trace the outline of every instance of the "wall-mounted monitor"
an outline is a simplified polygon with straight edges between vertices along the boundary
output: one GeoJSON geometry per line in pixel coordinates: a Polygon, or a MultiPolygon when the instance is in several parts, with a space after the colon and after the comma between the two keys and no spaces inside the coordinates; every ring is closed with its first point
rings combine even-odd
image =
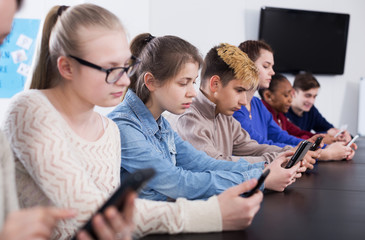
{"type": "Polygon", "coordinates": [[[315,74],[343,74],[344,70],[349,23],[350,18],[349,14],[334,13],[269,7],[262,7],[260,15],[259,38],[264,40],[273,48],[275,63],[274,70],[278,72],[295,74],[301,71],[306,71],[315,74]]]}

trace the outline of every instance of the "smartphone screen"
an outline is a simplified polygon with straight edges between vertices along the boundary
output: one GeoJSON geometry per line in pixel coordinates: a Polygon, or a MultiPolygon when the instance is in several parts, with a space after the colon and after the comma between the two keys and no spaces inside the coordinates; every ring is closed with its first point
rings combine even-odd
{"type": "Polygon", "coordinates": [[[302,160],[305,155],[309,149],[312,145],[312,143],[306,140],[304,140],[297,149],[293,156],[291,158],[288,162],[285,168],[290,168],[295,165],[298,161],[302,160]]]}
{"type": "Polygon", "coordinates": [[[321,142],[323,138],[324,137],[320,136],[316,139],[315,143],[310,147],[311,152],[312,151],[316,151],[320,146],[321,142]]]}

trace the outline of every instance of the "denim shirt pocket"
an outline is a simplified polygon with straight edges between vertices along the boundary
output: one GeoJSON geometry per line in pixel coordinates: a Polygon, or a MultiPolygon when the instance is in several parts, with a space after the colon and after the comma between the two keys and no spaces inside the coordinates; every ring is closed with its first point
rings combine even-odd
{"type": "Polygon", "coordinates": [[[176,157],[177,153],[175,144],[170,142],[169,142],[168,146],[170,154],[170,158],[173,164],[176,165],[176,157]]]}

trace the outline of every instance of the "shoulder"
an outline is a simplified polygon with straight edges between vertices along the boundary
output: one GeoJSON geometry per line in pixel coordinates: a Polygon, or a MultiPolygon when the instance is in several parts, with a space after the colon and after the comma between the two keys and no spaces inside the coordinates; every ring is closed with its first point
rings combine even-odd
{"type": "Polygon", "coordinates": [[[10,108],[8,109],[13,109],[14,107],[19,105],[32,107],[33,106],[42,106],[45,102],[49,102],[47,98],[41,91],[37,90],[27,90],[22,92],[21,92],[13,96],[10,103],[10,108]]]}
{"type": "Polygon", "coordinates": [[[309,112],[309,114],[317,114],[315,115],[320,114],[317,108],[313,105],[309,112]]]}
{"type": "Polygon", "coordinates": [[[254,96],[251,101],[251,105],[255,105],[259,106],[263,105],[262,101],[258,98],[259,97],[254,96]]]}
{"type": "Polygon", "coordinates": [[[29,121],[31,125],[36,121],[40,119],[44,119],[46,121],[50,121],[55,116],[57,112],[46,96],[42,92],[38,90],[29,90],[16,94],[12,99],[5,117],[5,124],[12,122],[16,122],[29,121]]]}
{"type": "Polygon", "coordinates": [[[209,122],[210,122],[208,115],[203,113],[202,111],[198,111],[200,110],[195,106],[191,106],[190,108],[186,110],[183,114],[176,116],[176,125],[177,129],[183,126],[188,127],[196,127],[196,125],[203,125],[208,123],[209,122]]]}
{"type": "Polygon", "coordinates": [[[122,102],[113,109],[107,116],[110,119],[114,120],[120,118],[122,118],[126,116],[129,116],[132,111],[130,107],[124,102],[122,102]]]}
{"type": "Polygon", "coordinates": [[[140,121],[134,112],[129,106],[129,105],[123,102],[122,102],[111,112],[106,116],[112,121],[119,127],[120,127],[126,124],[130,125],[131,124],[136,124],[140,125],[140,121]]]}
{"type": "Polygon", "coordinates": [[[116,123],[112,120],[106,117],[105,118],[107,121],[107,128],[109,128],[113,134],[117,134],[119,139],[119,129],[116,123]]]}
{"type": "Polygon", "coordinates": [[[298,118],[300,117],[296,115],[292,109],[292,107],[290,107],[288,111],[285,115],[285,117],[286,115],[289,119],[298,118]]]}
{"type": "Polygon", "coordinates": [[[255,99],[254,102],[258,109],[259,107],[260,110],[263,109],[266,111],[268,109],[266,107],[260,99],[256,97],[253,98],[255,99]]]}
{"type": "Polygon", "coordinates": [[[263,114],[267,116],[265,117],[270,117],[271,115],[271,113],[269,111],[260,99],[254,96],[251,102],[251,106],[252,110],[256,111],[258,114],[263,115],[263,114]]]}

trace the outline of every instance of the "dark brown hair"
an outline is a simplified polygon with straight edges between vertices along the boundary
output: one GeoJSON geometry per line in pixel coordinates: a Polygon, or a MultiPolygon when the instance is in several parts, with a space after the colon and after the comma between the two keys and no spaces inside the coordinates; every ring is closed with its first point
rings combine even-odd
{"type": "Polygon", "coordinates": [[[293,87],[295,90],[299,90],[306,91],[315,88],[320,88],[320,85],[316,78],[310,73],[306,72],[308,73],[301,73],[296,75],[293,83],[293,87]]]}
{"type": "Polygon", "coordinates": [[[241,43],[238,47],[249,56],[249,57],[254,63],[260,56],[260,50],[263,49],[273,53],[273,51],[272,49],[265,41],[261,40],[248,40],[246,41],[241,43]]]}
{"type": "Polygon", "coordinates": [[[132,55],[140,58],[141,62],[138,67],[135,75],[131,77],[131,83],[130,87],[144,103],[149,99],[150,93],[144,83],[144,75],[148,72],[152,74],[157,81],[162,85],[179,73],[184,65],[189,62],[194,62],[198,63],[200,68],[202,62],[202,58],[197,48],[188,42],[178,37],[174,36],[153,37],[150,33],[144,33],[135,37],[132,41],[130,47],[132,55]]]}
{"type": "Polygon", "coordinates": [[[235,79],[235,74],[233,69],[228,66],[218,54],[217,50],[218,46],[216,46],[209,50],[209,51],[204,59],[204,63],[201,72],[201,86],[205,86],[206,83],[211,76],[218,75],[220,78],[223,86],[227,85],[229,81],[235,79]]]}

